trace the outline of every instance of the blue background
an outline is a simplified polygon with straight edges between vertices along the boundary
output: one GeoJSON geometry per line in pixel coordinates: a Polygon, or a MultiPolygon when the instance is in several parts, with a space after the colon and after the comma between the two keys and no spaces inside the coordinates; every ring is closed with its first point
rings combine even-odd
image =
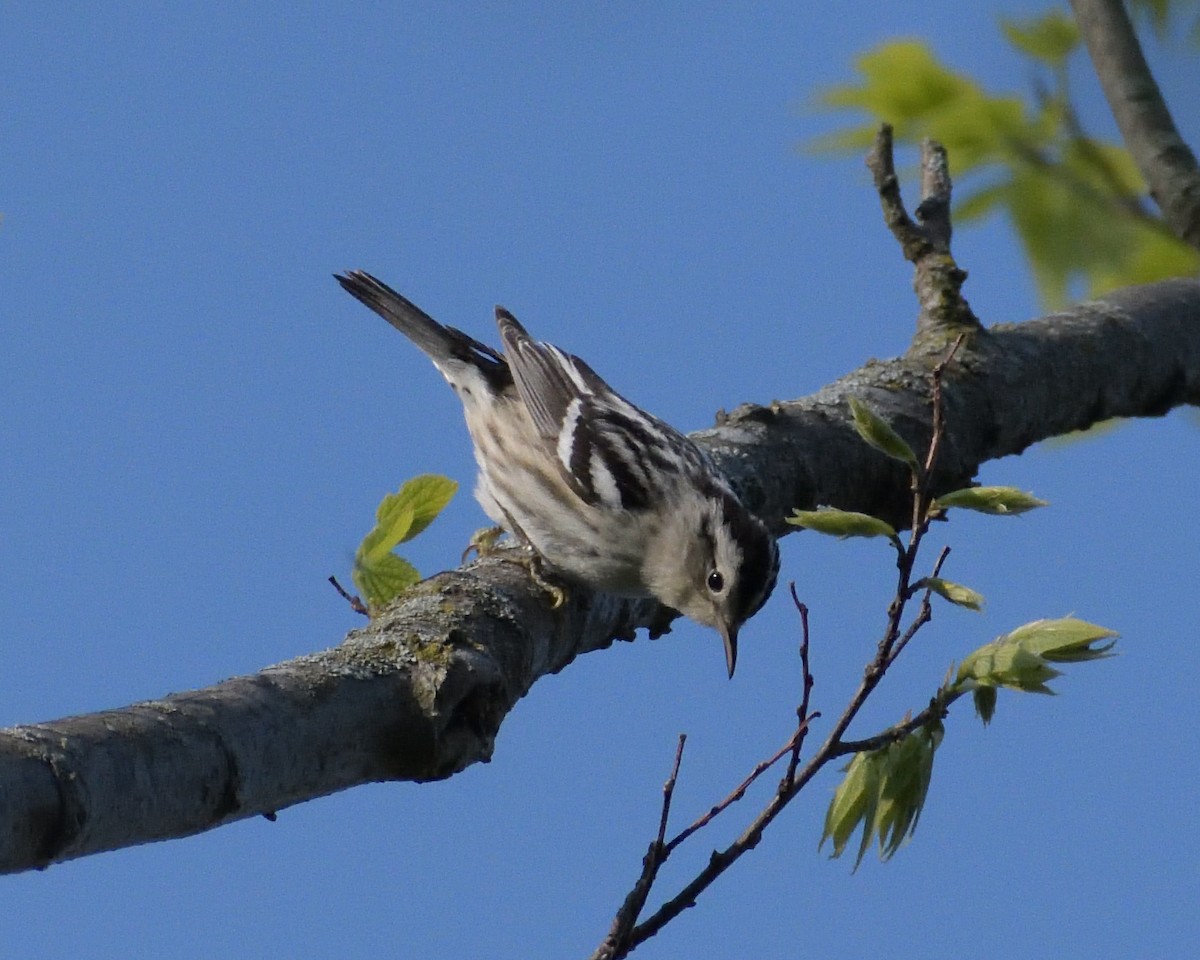
{"type": "MultiPolygon", "coordinates": [[[[324,581],[342,576],[381,496],[415,473],[446,472],[465,490],[408,556],[426,573],[451,566],[483,516],[468,494],[474,468],[455,399],[422,355],[335,285],[331,271],[369,268],[443,320],[492,340],[491,306],[502,302],[538,335],[585,357],[630,398],[686,430],[707,426],[718,408],[807,394],[872,357],[902,353],[914,326],[911,282],[859,159],[816,156],[800,147],[846,121],[811,108],[820,88],[849,79],[854,54],[896,35],[923,35],[956,68],[977,72],[993,90],[1029,88],[1026,64],[999,42],[995,17],[1040,11],[1036,4],[916,4],[182,4],[8,5],[0,15],[0,298],[3,495],[0,499],[0,596],[4,619],[0,724],[47,720],[199,687],[338,642],[358,621],[324,581]]],[[[762,844],[638,957],[936,956],[1113,957],[1173,955],[1200,936],[1200,832],[1196,825],[1196,421],[1179,413],[1070,445],[1044,445],[986,467],[981,479],[1030,488],[1053,507],[1016,520],[958,518],[931,538],[954,546],[945,574],[988,596],[985,616],[941,607],[852,731],[864,736],[924,704],[952,661],[1000,633],[1034,618],[1074,613],[1123,632],[1120,658],[1070,669],[1055,698],[1002,694],[992,727],[954,710],[917,837],[891,863],[831,861],[815,849],[833,770],[781,818],[762,844]]],[[[597,944],[641,864],[679,732],[689,733],[673,821],[683,827],[787,738],[798,696],[797,619],[783,589],[745,632],[737,680],[726,681],[718,638],[694,626],[587,657],[537,686],[504,723],[494,760],[439,785],[372,785],[193,838],[112,853],[1,880],[0,955],[16,957],[583,957],[597,944]]],[[[881,631],[894,570],[883,546],[788,537],[784,573],[812,608],[814,701],[829,723],[847,699],[881,631]]],[[[971,304],[989,324],[1040,314],[1029,273],[1002,221],[957,235],[971,304]]],[[[667,865],[663,893],[685,880],[767,799],[770,776],[749,799],[667,865]]],[[[1155,66],[1194,143],[1195,53],[1151,45],[1155,66]]],[[[1113,135],[1094,80],[1080,63],[1075,84],[1086,122],[1113,135]]]]}

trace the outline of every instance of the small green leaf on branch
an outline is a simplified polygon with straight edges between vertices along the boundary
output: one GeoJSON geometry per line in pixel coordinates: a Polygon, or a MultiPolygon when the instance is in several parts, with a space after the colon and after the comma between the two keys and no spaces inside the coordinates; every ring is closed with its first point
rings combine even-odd
{"type": "Polygon", "coordinates": [[[1055,619],[1042,619],[1017,628],[1007,635],[1010,642],[1016,643],[1052,662],[1063,663],[1079,662],[1106,658],[1112,656],[1111,650],[1119,634],[1107,628],[1071,617],[1055,619]],[[1104,640],[1110,641],[1099,646],[1094,645],[1104,640]]]}
{"type": "Polygon", "coordinates": [[[356,551],[352,575],[354,583],[365,599],[369,610],[373,612],[420,580],[419,572],[408,562],[392,552],[397,545],[410,540],[426,529],[447,504],[457,489],[457,483],[443,476],[427,474],[410,479],[396,493],[385,496],[377,509],[375,527],[366,535],[356,551]]]}
{"type": "Polygon", "coordinates": [[[965,586],[937,577],[927,577],[914,584],[914,589],[928,588],[943,598],[956,605],[979,612],[983,609],[984,598],[981,594],[965,586]]]}
{"type": "Polygon", "coordinates": [[[850,838],[859,826],[863,825],[863,833],[854,868],[859,865],[873,838],[873,827],[878,802],[880,777],[885,753],[879,750],[857,753],[844,769],[846,776],[836,790],[827,812],[822,836],[818,850],[828,838],[833,842],[832,858],[840,858],[850,838]]]}
{"type": "Polygon", "coordinates": [[[996,687],[990,686],[977,686],[973,691],[973,700],[976,713],[985,726],[989,724],[994,714],[998,697],[998,691],[996,687]]]}
{"type": "Polygon", "coordinates": [[[856,431],[868,444],[894,459],[904,463],[914,470],[918,469],[917,459],[910,446],[891,426],[857,398],[851,397],[849,402],[856,431]]]}
{"type": "Polygon", "coordinates": [[[888,860],[914,831],[926,798],[931,779],[934,754],[942,738],[942,727],[939,721],[920,728],[881,748],[858,753],[845,769],[847,775],[837,789],[827,812],[821,845],[829,838],[833,843],[832,858],[841,856],[855,830],[861,828],[862,835],[855,863],[856,869],[873,840],[878,837],[881,859],[888,860]]]}
{"type": "Polygon", "coordinates": [[[934,503],[935,507],[943,509],[954,507],[963,508],[994,515],[1018,515],[1039,507],[1046,506],[1047,502],[1015,487],[998,486],[982,486],[957,490],[938,497],[934,503]]]}
{"type": "Polygon", "coordinates": [[[814,511],[795,510],[792,516],[785,519],[790,524],[845,539],[851,537],[884,537],[896,542],[898,534],[891,525],[880,519],[863,513],[841,510],[829,507],[822,507],[814,511]]]}
{"type": "Polygon", "coordinates": [[[356,560],[352,573],[353,582],[365,599],[369,610],[373,613],[388,602],[421,580],[418,570],[411,563],[396,554],[388,552],[368,564],[356,560]]]}
{"type": "Polygon", "coordinates": [[[885,861],[891,858],[905,840],[912,836],[923,808],[931,778],[935,750],[941,741],[943,733],[941,723],[936,722],[913,732],[887,748],[889,756],[880,787],[880,801],[877,808],[875,828],[879,838],[881,860],[885,861]]]}
{"type": "Polygon", "coordinates": [[[1108,629],[1073,617],[1035,621],[1020,627],[976,650],[961,662],[950,692],[973,690],[977,713],[985,723],[990,721],[996,705],[995,689],[1002,686],[1027,692],[1054,694],[1048,683],[1062,674],[1051,663],[1073,663],[1110,657],[1117,633],[1108,629]],[[983,692],[990,687],[991,693],[983,692]]]}
{"type": "Polygon", "coordinates": [[[397,493],[385,496],[377,510],[377,527],[382,528],[395,522],[396,515],[411,509],[412,519],[391,546],[413,539],[427,528],[451,500],[457,490],[458,483],[442,475],[424,474],[413,478],[405,482],[397,493]]]}

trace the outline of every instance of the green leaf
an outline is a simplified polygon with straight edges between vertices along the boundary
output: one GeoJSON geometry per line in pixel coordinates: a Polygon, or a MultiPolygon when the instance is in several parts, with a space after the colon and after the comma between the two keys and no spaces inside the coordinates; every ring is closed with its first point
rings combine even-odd
{"type": "Polygon", "coordinates": [[[1029,692],[1052,694],[1052,690],[1045,684],[1061,674],[1050,667],[1044,658],[1023,648],[1003,637],[980,648],[965,658],[959,668],[956,684],[961,686],[970,681],[981,685],[1004,686],[1029,692]]]}
{"type": "MultiPolygon", "coordinates": [[[[1050,663],[1073,663],[1109,657],[1117,634],[1109,629],[1070,617],[1050,620],[1040,620],[1022,626],[971,653],[960,665],[952,689],[964,690],[984,686],[1003,686],[1028,692],[1053,694],[1047,683],[1061,674],[1050,663]]],[[[976,693],[976,707],[982,718],[990,717],[986,704],[982,707],[976,693]]]]}
{"type": "MultiPolygon", "coordinates": [[[[880,121],[892,123],[897,146],[914,146],[925,136],[943,143],[952,159],[958,197],[954,217],[959,224],[989,214],[1006,214],[1027,256],[1042,300],[1049,307],[1059,307],[1075,296],[1098,296],[1116,288],[1200,273],[1200,252],[1179,240],[1145,202],[1146,189],[1130,154],[1120,145],[1080,134],[1063,72],[1066,59],[1078,44],[1075,25],[1066,14],[1052,13],[1040,18],[1007,22],[1003,27],[1012,43],[1029,56],[1050,67],[1052,88],[1023,97],[986,91],[971,76],[951,70],[922,42],[903,41],[885,44],[857,58],[854,82],[828,90],[821,99],[826,107],[867,113],[869,122],[836,132],[818,141],[823,148],[860,154],[873,140],[880,121]]],[[[1156,25],[1160,25],[1169,0],[1140,0],[1156,25]]]]}
{"type": "Polygon", "coordinates": [[[885,537],[895,541],[897,537],[896,530],[884,521],[866,514],[823,507],[814,511],[803,511],[797,510],[786,520],[789,524],[813,530],[819,533],[835,536],[844,539],[851,537],[885,537]]]}
{"type": "Polygon", "coordinates": [[[976,713],[986,727],[994,715],[998,697],[997,687],[991,686],[977,686],[973,691],[973,700],[976,713]]]}
{"type": "Polygon", "coordinates": [[[925,587],[952,603],[976,611],[981,611],[984,603],[984,597],[976,591],[962,585],[937,577],[926,577],[914,585],[918,588],[925,587]]]}
{"type": "Polygon", "coordinates": [[[418,536],[437,517],[453,497],[459,486],[456,482],[442,475],[426,474],[412,478],[404,483],[398,492],[384,497],[377,509],[377,527],[387,528],[399,536],[387,549],[418,536]],[[407,526],[402,525],[399,521],[407,511],[411,514],[407,526]]]}
{"type": "Polygon", "coordinates": [[[384,497],[376,511],[376,526],[366,535],[356,551],[352,576],[355,584],[367,602],[368,608],[374,611],[417,582],[420,577],[414,566],[391,552],[397,545],[411,539],[426,529],[451,499],[457,489],[457,483],[445,477],[430,474],[418,476],[404,483],[398,492],[384,497]]]}
{"type": "Polygon", "coordinates": [[[1200,274],[1200,252],[1160,230],[1144,223],[1133,226],[1127,233],[1124,257],[1096,265],[1092,268],[1087,293],[1088,297],[1097,297],[1121,287],[1150,283],[1173,277],[1200,274]]]}
{"type": "Polygon", "coordinates": [[[827,812],[822,836],[818,850],[828,838],[833,842],[832,859],[840,857],[854,832],[860,825],[864,830],[855,864],[856,869],[873,839],[873,827],[879,792],[879,785],[883,754],[879,751],[859,752],[844,769],[846,776],[836,790],[827,812]]]}
{"type": "Polygon", "coordinates": [[[987,186],[966,195],[954,205],[954,220],[958,225],[981,219],[998,209],[1004,209],[1010,202],[1011,183],[1000,183],[987,186]]]}
{"type": "Polygon", "coordinates": [[[1065,663],[1102,659],[1114,655],[1110,652],[1119,634],[1107,628],[1071,617],[1035,621],[1015,629],[1007,635],[1008,641],[1017,645],[1052,662],[1065,663]],[[1100,646],[1094,645],[1105,640],[1111,641],[1100,646]]]}
{"type": "Polygon", "coordinates": [[[390,505],[385,509],[389,497],[381,504],[377,514],[380,522],[364,538],[356,553],[356,563],[361,562],[366,565],[374,564],[383,557],[390,555],[392,549],[407,537],[414,520],[414,514],[411,504],[390,505]]]}
{"type": "Polygon", "coordinates": [[[1084,429],[1072,431],[1049,438],[1042,442],[1049,448],[1061,449],[1085,440],[1093,440],[1114,432],[1128,422],[1130,418],[1114,417],[1103,421],[1099,421],[1084,429]]]}
{"type": "Polygon", "coordinates": [[[988,95],[967,75],[954,72],[941,63],[923,42],[899,41],[882,45],[856,59],[859,82],[828,89],[820,98],[821,105],[835,109],[853,109],[866,112],[874,120],[867,125],[840,132],[817,141],[818,148],[859,151],[873,140],[878,120],[892,123],[897,142],[915,143],[927,135],[938,140],[948,149],[957,178],[980,165],[1011,156],[1013,143],[1032,144],[1043,142],[1047,132],[1039,118],[1030,118],[1017,97],[988,95]]]}
{"type": "Polygon", "coordinates": [[[392,553],[387,553],[367,564],[356,561],[352,573],[353,582],[366,601],[369,609],[374,612],[420,580],[419,572],[407,561],[392,553]]]}
{"type": "Polygon", "coordinates": [[[1046,506],[1047,502],[1035,497],[1031,494],[1014,487],[998,486],[982,486],[957,490],[937,497],[935,504],[942,509],[957,507],[995,515],[1015,515],[1027,512],[1038,507],[1046,506]]]}
{"type": "Polygon", "coordinates": [[[1001,27],[1010,43],[1023,53],[1052,67],[1060,67],[1078,46],[1080,40],[1078,28],[1073,18],[1061,11],[1056,10],[1042,16],[1019,20],[1001,19],[1001,27]]]}
{"type": "Polygon", "coordinates": [[[880,783],[880,798],[876,809],[875,830],[879,838],[881,859],[887,861],[914,832],[926,798],[931,778],[935,750],[941,739],[941,725],[939,723],[913,732],[886,748],[887,757],[880,783]]]}
{"type": "Polygon", "coordinates": [[[924,804],[931,779],[934,754],[943,736],[942,723],[936,722],[904,735],[901,739],[876,750],[857,753],[845,770],[846,776],[836,790],[826,815],[821,845],[828,839],[833,841],[832,858],[841,856],[855,831],[861,828],[862,832],[855,863],[855,870],[876,836],[879,840],[881,858],[887,861],[914,831],[924,804]]]}
{"type": "Polygon", "coordinates": [[[850,397],[849,402],[855,428],[859,435],[869,444],[892,458],[905,463],[915,470],[918,466],[916,457],[911,448],[895,430],[872,410],[856,398],[850,397]]]}

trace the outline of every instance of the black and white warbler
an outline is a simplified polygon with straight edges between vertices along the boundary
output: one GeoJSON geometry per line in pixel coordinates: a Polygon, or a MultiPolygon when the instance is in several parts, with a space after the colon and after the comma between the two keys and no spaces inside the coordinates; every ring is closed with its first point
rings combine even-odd
{"type": "Polygon", "coordinates": [[[744,507],[705,453],[686,436],[617,395],[583,360],[532,338],[510,313],[495,308],[504,355],[456,329],[439,324],[401,295],[366,272],[354,271],[336,277],[342,287],[389,322],[428,355],[461,399],[479,470],[475,496],[491,519],[534,550],[551,570],[601,591],[628,597],[653,597],[700,623],[716,628],[723,638],[729,675],[734,674],[739,627],[763,605],[775,585],[779,564],[778,546],[764,524],[744,507]]]}

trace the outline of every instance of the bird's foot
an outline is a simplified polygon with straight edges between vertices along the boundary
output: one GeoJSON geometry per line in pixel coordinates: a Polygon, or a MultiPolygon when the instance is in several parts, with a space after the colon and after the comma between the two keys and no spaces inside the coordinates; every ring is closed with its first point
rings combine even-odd
{"type": "Polygon", "coordinates": [[[552,576],[545,566],[544,561],[540,554],[530,548],[530,555],[526,558],[514,561],[523,564],[527,569],[530,577],[534,584],[550,596],[550,609],[556,610],[563,606],[567,598],[567,591],[563,585],[553,582],[552,576]]]}
{"type": "Polygon", "coordinates": [[[461,561],[465,563],[473,552],[480,558],[486,557],[495,552],[497,543],[505,532],[504,528],[499,526],[480,528],[471,537],[461,556],[461,561]]]}
{"type": "Polygon", "coordinates": [[[473,553],[482,558],[499,553],[500,558],[523,566],[527,571],[533,583],[550,597],[552,609],[558,609],[566,602],[567,594],[565,587],[555,581],[553,574],[548,570],[542,557],[524,537],[517,534],[515,538],[521,548],[520,552],[511,550],[499,551],[496,544],[506,531],[502,526],[478,529],[472,536],[462,555],[463,563],[473,553]]]}

